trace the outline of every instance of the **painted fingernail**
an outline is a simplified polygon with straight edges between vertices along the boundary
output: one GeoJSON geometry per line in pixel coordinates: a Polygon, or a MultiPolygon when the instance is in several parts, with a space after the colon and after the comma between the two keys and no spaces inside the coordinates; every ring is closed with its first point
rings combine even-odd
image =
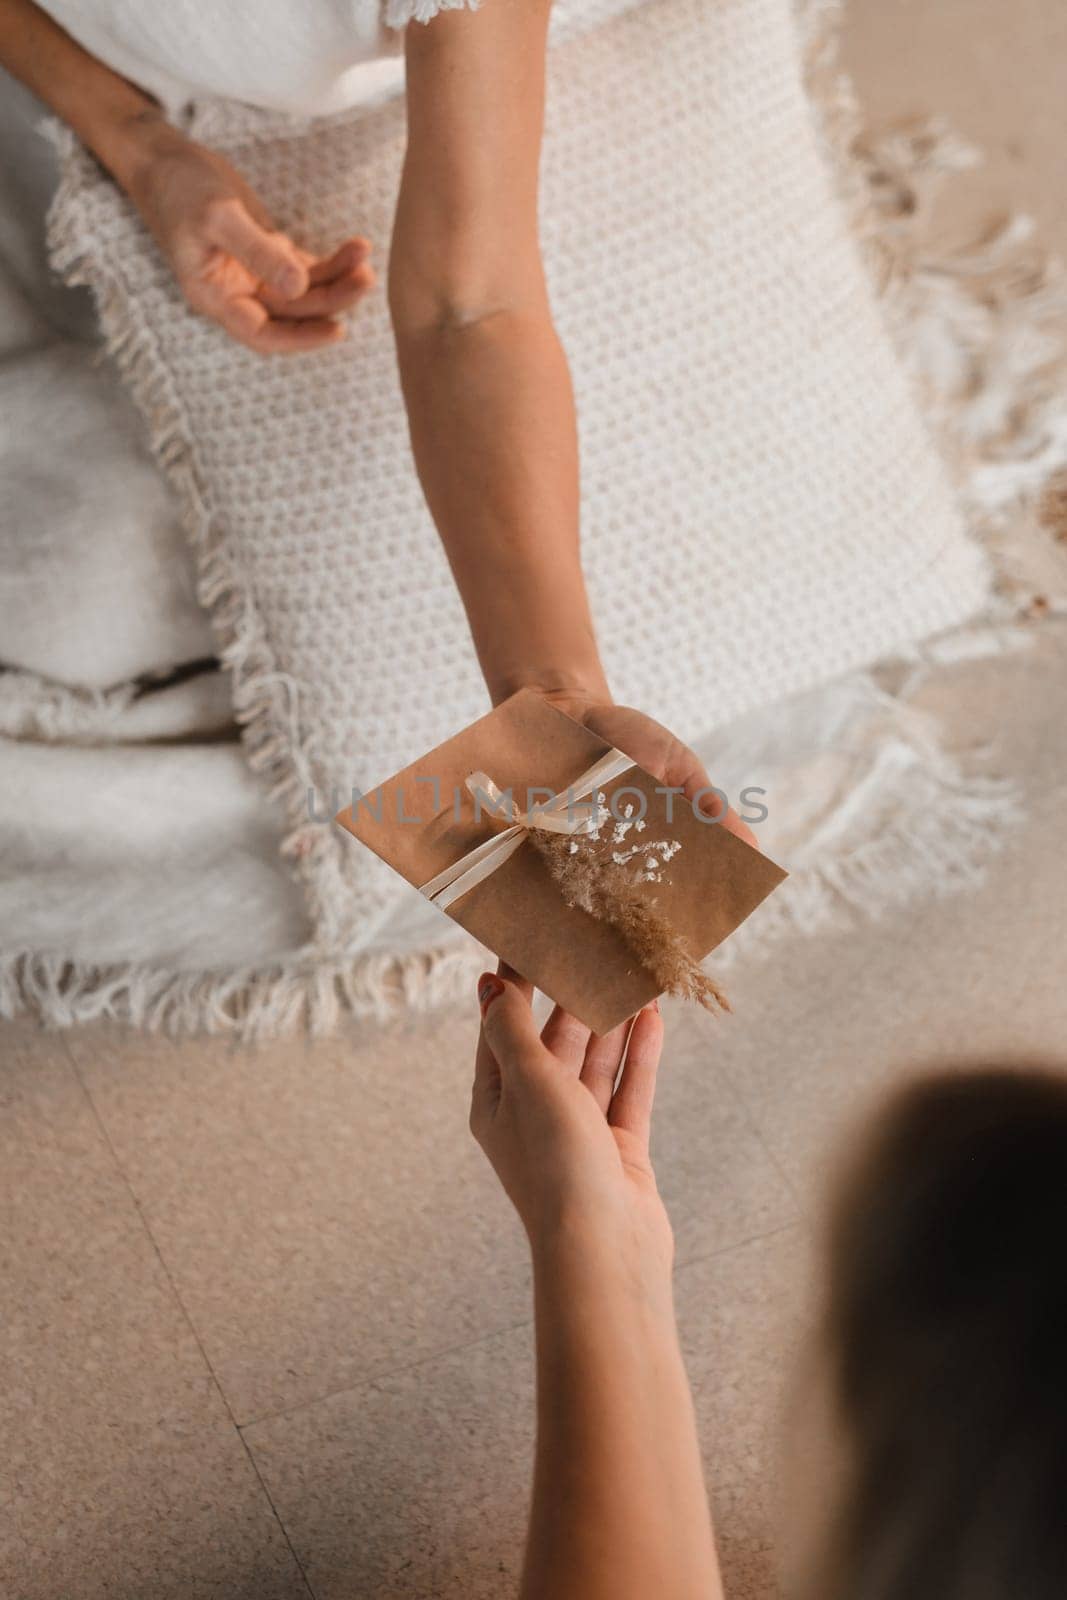
{"type": "Polygon", "coordinates": [[[486,973],[479,978],[477,989],[478,999],[482,1016],[484,1017],[489,1006],[504,990],[505,986],[503,980],[497,975],[486,973]]]}

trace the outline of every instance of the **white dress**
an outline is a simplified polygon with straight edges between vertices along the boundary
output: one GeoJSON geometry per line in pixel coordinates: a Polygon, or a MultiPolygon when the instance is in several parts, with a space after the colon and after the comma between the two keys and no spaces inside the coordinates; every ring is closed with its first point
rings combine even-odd
{"type": "Polygon", "coordinates": [[[400,55],[404,27],[411,21],[428,21],[440,11],[475,6],[478,0],[276,0],[169,0],[165,6],[146,6],[142,0],[43,0],[44,8],[88,52],[156,98],[173,113],[190,100],[205,97],[233,100],[299,115],[326,115],[362,101],[374,76],[369,64],[400,55]]]}

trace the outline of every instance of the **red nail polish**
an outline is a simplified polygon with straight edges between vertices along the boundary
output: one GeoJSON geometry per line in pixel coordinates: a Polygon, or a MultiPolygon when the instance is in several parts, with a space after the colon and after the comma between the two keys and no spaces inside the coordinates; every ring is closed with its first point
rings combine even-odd
{"type": "Polygon", "coordinates": [[[502,993],[505,986],[503,980],[497,975],[486,973],[479,978],[477,990],[479,1005],[483,1017],[492,1001],[502,993]]]}

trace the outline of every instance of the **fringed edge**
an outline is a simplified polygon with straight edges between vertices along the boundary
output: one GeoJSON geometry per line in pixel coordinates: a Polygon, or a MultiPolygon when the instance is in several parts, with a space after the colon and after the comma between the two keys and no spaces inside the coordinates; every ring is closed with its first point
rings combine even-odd
{"type": "Polygon", "coordinates": [[[982,886],[990,859],[1005,850],[1014,830],[1025,822],[1026,812],[1020,787],[1009,779],[969,776],[954,764],[945,770],[917,774],[908,805],[899,809],[877,836],[838,856],[796,871],[707,961],[712,971],[728,971],[740,959],[761,961],[789,936],[849,932],[882,919],[922,898],[940,900],[982,886]]]}
{"type": "Polygon", "coordinates": [[[104,1021],[116,1022],[151,1032],[228,1035],[246,1044],[306,1032],[319,1037],[335,1032],[345,1016],[384,1024],[398,1013],[439,1010],[469,991],[487,959],[487,952],[464,941],[429,952],[397,956],[370,953],[345,964],[323,964],[307,956],[264,968],[182,973],[132,963],[98,966],[56,955],[22,950],[0,954],[0,1017],[9,1020],[28,1013],[51,1029],[104,1021]]]}
{"type": "Polygon", "coordinates": [[[94,259],[92,222],[85,201],[85,185],[94,180],[94,163],[69,130],[54,122],[45,127],[60,156],[61,179],[49,213],[48,239],[51,263],[68,283],[88,286],[93,294],[107,350],[148,424],[150,446],[178,500],[182,523],[198,554],[198,597],[212,620],[222,666],[230,672],[235,713],[250,766],[264,782],[269,800],[281,802],[290,825],[280,847],[302,882],[314,942],[277,968],[181,974],[133,964],[100,966],[22,950],[0,958],[0,1015],[28,1009],[50,1026],[66,1026],[105,1017],[150,1030],[228,1032],[246,1041],[303,1025],[316,1035],[335,1029],[344,1014],[383,1021],[405,1010],[428,1010],[456,999],[488,958],[483,948],[445,938],[432,948],[401,955],[370,951],[351,956],[331,947],[332,907],[342,903],[343,887],[328,827],[308,820],[305,800],[314,791],[309,738],[301,720],[299,683],[280,670],[199,481],[189,425],[150,326],[143,320],[133,327],[124,319],[119,287],[94,259]]]}
{"type": "Polygon", "coordinates": [[[934,117],[873,136],[864,125],[853,84],[839,63],[843,0],[796,0],[806,82],[823,151],[857,243],[876,288],[894,345],[952,476],[971,533],[991,556],[997,595],[991,618],[1036,617],[1067,608],[1067,546],[1055,488],[1067,475],[1067,275],[1061,262],[1036,241],[1033,220],[1018,215],[992,228],[968,245],[938,252],[922,245],[922,229],[948,180],[983,163],[983,152],[956,135],[945,119],[934,117]]]}

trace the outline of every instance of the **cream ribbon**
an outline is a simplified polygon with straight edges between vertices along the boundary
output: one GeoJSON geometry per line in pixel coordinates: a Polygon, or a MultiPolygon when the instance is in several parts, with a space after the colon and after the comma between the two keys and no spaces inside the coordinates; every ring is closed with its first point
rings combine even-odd
{"type": "MultiPolygon", "coordinates": [[[[572,836],[588,834],[597,826],[598,807],[595,801],[585,805],[575,805],[635,765],[633,760],[617,749],[612,749],[565,789],[526,813],[521,813],[513,824],[468,852],[455,863],[421,886],[420,892],[441,909],[445,909],[491,875],[521,847],[529,830],[536,829],[572,836]]],[[[471,794],[497,808],[507,796],[483,771],[468,774],[465,785],[471,794]]]]}

